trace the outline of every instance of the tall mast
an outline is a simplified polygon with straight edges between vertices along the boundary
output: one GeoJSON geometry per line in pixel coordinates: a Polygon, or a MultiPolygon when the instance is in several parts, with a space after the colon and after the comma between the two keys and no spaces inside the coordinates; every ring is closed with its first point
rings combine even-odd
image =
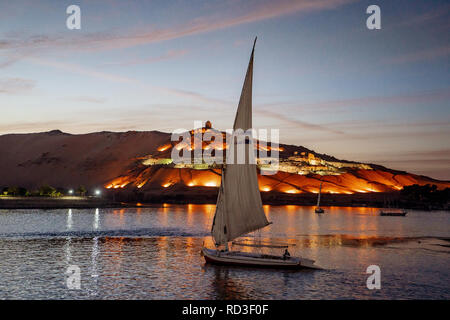
{"type": "Polygon", "coordinates": [[[315,207],[319,208],[320,206],[321,191],[322,187],[323,180],[321,179],[319,190],[318,198],[317,202],[317,206],[315,207]]]}
{"type": "MultiPolygon", "coordinates": [[[[222,171],[222,177],[212,229],[212,234],[217,245],[225,244],[244,234],[260,229],[268,225],[269,223],[264,213],[259,189],[256,164],[250,162],[250,157],[246,156],[246,162],[242,164],[228,163],[222,171]]],[[[255,38],[237,110],[233,128],[235,131],[240,129],[246,131],[252,128],[252,98],[253,64],[256,39],[255,38]]],[[[235,159],[233,152],[237,152],[239,148],[234,148],[238,143],[234,139],[230,143],[234,145],[227,150],[231,153],[225,157],[235,159]]],[[[250,144],[246,144],[246,151],[247,155],[254,152],[253,138],[249,140],[250,144]]]]}

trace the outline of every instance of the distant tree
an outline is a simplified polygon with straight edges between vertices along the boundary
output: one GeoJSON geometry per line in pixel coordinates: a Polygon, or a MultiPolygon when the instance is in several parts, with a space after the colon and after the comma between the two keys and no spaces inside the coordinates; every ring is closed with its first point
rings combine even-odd
{"type": "Polygon", "coordinates": [[[65,188],[61,187],[57,187],[56,190],[57,197],[58,196],[63,196],[68,194],[68,190],[65,188]]]}
{"type": "Polygon", "coordinates": [[[23,187],[19,187],[18,190],[18,195],[21,196],[28,196],[30,195],[29,191],[25,188],[23,187]]]}
{"type": "Polygon", "coordinates": [[[7,190],[8,195],[10,195],[14,196],[18,195],[19,191],[19,188],[14,186],[13,187],[9,187],[7,190]]]}
{"type": "Polygon", "coordinates": [[[81,196],[85,196],[85,195],[87,191],[87,189],[83,186],[79,186],[76,191],[78,195],[79,194],[81,196]]]}
{"type": "Polygon", "coordinates": [[[428,203],[432,205],[437,204],[445,204],[450,202],[450,187],[442,190],[438,190],[437,186],[429,184],[422,186],[415,184],[416,185],[406,186],[400,191],[402,197],[406,200],[413,202],[417,202],[428,203]]]}
{"type": "Polygon", "coordinates": [[[8,195],[8,187],[3,187],[1,193],[3,195],[8,195]]]}
{"type": "Polygon", "coordinates": [[[39,195],[42,196],[56,196],[56,189],[48,185],[44,185],[39,188],[39,195]]]}

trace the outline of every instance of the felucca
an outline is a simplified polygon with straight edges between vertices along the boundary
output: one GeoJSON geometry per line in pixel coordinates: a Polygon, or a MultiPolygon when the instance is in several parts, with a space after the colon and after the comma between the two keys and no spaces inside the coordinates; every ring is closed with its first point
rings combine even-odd
{"type": "Polygon", "coordinates": [[[321,179],[319,190],[317,204],[315,209],[315,213],[322,214],[320,213],[324,213],[324,211],[320,206],[321,192],[323,180],[321,179]]]}
{"type": "MultiPolygon", "coordinates": [[[[229,250],[228,243],[248,233],[264,228],[270,224],[265,215],[262,205],[261,196],[259,191],[256,164],[251,162],[249,157],[253,150],[253,138],[245,141],[247,147],[245,164],[226,163],[222,169],[221,181],[211,233],[216,247],[213,249],[202,247],[202,253],[207,263],[242,266],[289,269],[308,268],[317,268],[312,260],[304,258],[290,256],[286,246],[280,246],[268,244],[248,244],[248,246],[255,247],[285,248],[284,255],[277,255],[245,252],[229,250]]],[[[256,41],[255,39],[233,127],[234,131],[241,129],[245,132],[252,127],[252,85],[254,52],[256,41]]],[[[245,242],[235,242],[236,245],[243,246],[245,242]]],[[[236,144],[234,138],[231,143],[236,144]]],[[[229,148],[234,151],[238,148],[229,148]]]]}

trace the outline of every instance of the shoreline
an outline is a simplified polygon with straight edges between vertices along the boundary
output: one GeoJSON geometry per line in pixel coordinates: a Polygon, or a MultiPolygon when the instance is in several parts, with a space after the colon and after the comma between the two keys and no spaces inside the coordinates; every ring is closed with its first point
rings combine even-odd
{"type": "MultiPolygon", "coordinates": [[[[140,208],[160,206],[166,204],[178,204],[182,205],[191,204],[216,204],[216,195],[207,195],[186,197],[163,195],[148,197],[144,199],[119,199],[115,200],[107,198],[69,196],[56,198],[46,197],[0,197],[0,209],[7,209],[11,210],[20,209],[84,209],[107,208],[140,208]]],[[[430,211],[433,210],[450,210],[449,206],[434,207],[427,203],[406,203],[399,198],[398,194],[381,194],[335,195],[337,194],[328,194],[322,199],[321,206],[326,207],[361,207],[384,208],[384,200],[389,195],[389,200],[396,204],[395,207],[407,209],[414,209],[430,211]]],[[[262,194],[263,205],[282,206],[287,205],[310,206],[316,206],[317,194],[286,195],[280,196],[266,195],[262,194]]]]}

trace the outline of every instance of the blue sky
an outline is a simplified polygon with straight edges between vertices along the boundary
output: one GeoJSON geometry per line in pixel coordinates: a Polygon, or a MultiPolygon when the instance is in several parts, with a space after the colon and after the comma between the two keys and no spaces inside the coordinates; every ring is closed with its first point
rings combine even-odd
{"type": "Polygon", "coordinates": [[[19,1],[0,3],[0,134],[58,129],[72,133],[82,133],[98,131],[157,130],[170,132],[178,128],[191,128],[195,120],[210,120],[218,129],[227,129],[232,125],[254,36],[258,35],[254,72],[254,127],[259,128],[280,128],[280,142],[300,145],[341,158],[376,163],[442,179],[450,179],[450,36],[450,6],[447,1],[402,1],[304,0],[260,1],[250,0],[212,1],[19,1]],[[65,9],[73,3],[81,7],[81,30],[67,30],[65,9]],[[381,30],[367,30],[365,9],[373,3],[381,7],[381,30]]]}

